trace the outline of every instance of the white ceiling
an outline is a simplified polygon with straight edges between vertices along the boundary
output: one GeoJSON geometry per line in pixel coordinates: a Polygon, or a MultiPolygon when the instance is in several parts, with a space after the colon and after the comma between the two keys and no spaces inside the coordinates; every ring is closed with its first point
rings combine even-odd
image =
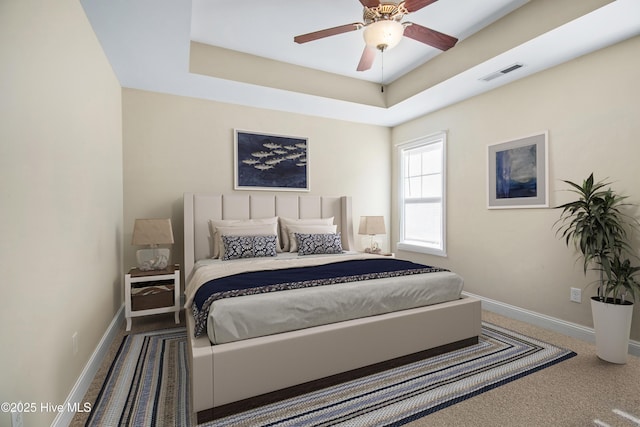
{"type": "MultiPolygon", "coordinates": [[[[189,45],[191,40],[378,83],[381,77],[379,57],[370,71],[361,74],[355,71],[364,44],[359,30],[300,45],[292,42],[295,35],[362,20],[362,8],[357,0],[325,0],[311,9],[308,2],[287,0],[255,1],[248,7],[242,2],[211,0],[81,0],[86,13],[122,86],[126,87],[338,119],[389,126],[393,126],[601,48],[640,34],[640,0],[618,0],[473,67],[388,108],[378,107],[189,73],[189,45]],[[478,79],[515,63],[523,63],[525,67],[487,83],[478,79]]],[[[528,0],[441,0],[410,15],[405,19],[463,39],[523,4],[528,0]]],[[[394,80],[440,52],[405,37],[398,46],[384,55],[384,79],[394,80]]]]}

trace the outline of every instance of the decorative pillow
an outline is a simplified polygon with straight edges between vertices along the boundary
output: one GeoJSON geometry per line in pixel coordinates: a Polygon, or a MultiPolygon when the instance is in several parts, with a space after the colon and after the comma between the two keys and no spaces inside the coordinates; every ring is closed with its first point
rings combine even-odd
{"type": "Polygon", "coordinates": [[[341,237],[340,233],[324,234],[310,234],[296,233],[295,236],[298,242],[299,249],[297,254],[302,255],[327,254],[337,254],[342,253],[341,237]]]}
{"type": "Polygon", "coordinates": [[[277,255],[276,251],[277,239],[277,235],[272,235],[240,236],[234,235],[223,235],[222,240],[224,248],[224,254],[221,260],[228,260],[244,258],[263,257],[273,257],[277,255]]]}
{"type": "Polygon", "coordinates": [[[280,217],[281,231],[281,238],[282,248],[284,252],[296,252],[290,250],[290,242],[292,241],[290,238],[290,233],[288,229],[289,225],[333,225],[334,217],[324,218],[319,218],[297,219],[288,218],[280,217]]]}
{"type": "MultiPolygon", "coordinates": [[[[273,217],[269,218],[254,219],[240,220],[236,219],[220,220],[215,220],[213,219],[209,220],[209,228],[212,245],[212,258],[218,258],[220,255],[221,241],[221,237],[217,229],[219,227],[244,227],[248,225],[276,224],[277,228],[278,217],[273,217]]],[[[278,251],[280,252],[278,245],[278,251]]]]}
{"type": "MultiPolygon", "coordinates": [[[[219,238],[219,256],[222,260],[225,254],[225,248],[222,240],[223,236],[233,235],[236,236],[240,236],[277,235],[277,223],[272,224],[260,224],[240,226],[216,227],[219,238]]],[[[276,247],[277,245],[277,239],[276,241],[276,247]]]]}
{"type": "Polygon", "coordinates": [[[299,233],[302,234],[331,234],[336,233],[337,229],[336,225],[288,225],[290,247],[289,250],[291,252],[297,252],[299,247],[295,234],[299,233]]]}

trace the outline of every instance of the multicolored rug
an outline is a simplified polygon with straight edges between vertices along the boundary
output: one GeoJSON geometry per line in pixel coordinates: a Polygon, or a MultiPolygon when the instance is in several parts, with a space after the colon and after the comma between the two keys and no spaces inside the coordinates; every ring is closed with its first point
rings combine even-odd
{"type": "MultiPolygon", "coordinates": [[[[204,427],[243,426],[320,426],[337,425],[362,426],[399,426],[572,357],[575,353],[484,322],[482,333],[478,344],[413,363],[233,415],[200,425],[204,427]]],[[[120,425],[143,426],[190,426],[196,419],[190,415],[187,365],[186,330],[179,329],[145,334],[130,335],[125,338],[92,411],[88,426],[120,425]]]]}

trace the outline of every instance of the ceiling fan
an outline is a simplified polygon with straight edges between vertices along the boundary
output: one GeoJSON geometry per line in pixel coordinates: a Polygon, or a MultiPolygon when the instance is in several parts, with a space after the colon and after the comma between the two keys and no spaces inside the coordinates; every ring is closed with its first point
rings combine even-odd
{"type": "Polygon", "coordinates": [[[326,29],[293,37],[296,43],[304,43],[335,35],[357,30],[364,28],[363,34],[366,45],[357,68],[358,72],[370,69],[375,58],[376,49],[383,51],[390,49],[399,43],[403,35],[441,50],[446,51],[455,45],[459,39],[411,22],[401,22],[406,15],[421,9],[433,3],[438,0],[406,0],[398,3],[390,2],[382,2],[378,0],[359,0],[364,7],[363,16],[363,21],[326,29]]]}

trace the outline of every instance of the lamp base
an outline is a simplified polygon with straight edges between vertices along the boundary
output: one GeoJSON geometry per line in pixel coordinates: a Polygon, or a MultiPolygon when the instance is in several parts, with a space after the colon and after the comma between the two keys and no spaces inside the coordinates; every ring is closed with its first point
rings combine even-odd
{"type": "Polygon", "coordinates": [[[378,254],[381,253],[381,249],[376,241],[373,240],[373,237],[370,246],[371,247],[365,248],[365,252],[368,253],[378,254]]]}
{"type": "Polygon", "coordinates": [[[150,249],[139,249],[136,254],[138,269],[142,271],[161,270],[166,269],[169,262],[170,249],[166,248],[154,248],[150,249]]]}

